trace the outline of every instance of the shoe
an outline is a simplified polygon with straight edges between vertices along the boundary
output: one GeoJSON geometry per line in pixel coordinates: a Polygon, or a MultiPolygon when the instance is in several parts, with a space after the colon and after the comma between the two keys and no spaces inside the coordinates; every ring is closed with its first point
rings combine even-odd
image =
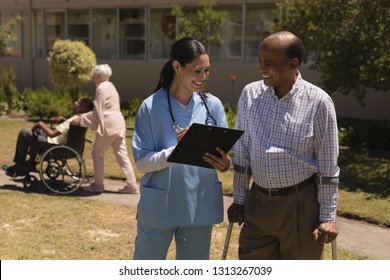
{"type": "Polygon", "coordinates": [[[5,174],[10,177],[16,177],[16,167],[14,166],[3,165],[2,167],[4,171],[5,169],[5,174]]]}
{"type": "Polygon", "coordinates": [[[5,172],[7,176],[12,177],[25,176],[26,173],[25,170],[20,169],[16,167],[16,165],[11,166],[7,165],[3,165],[2,168],[5,172]]]}
{"type": "Polygon", "coordinates": [[[83,187],[82,189],[87,192],[98,193],[102,193],[104,190],[104,185],[97,185],[94,183],[91,184],[91,185],[87,187],[83,187]]]}
{"type": "Polygon", "coordinates": [[[130,186],[127,186],[123,188],[118,190],[118,193],[125,194],[139,194],[139,193],[138,189],[129,187],[130,186]]]}

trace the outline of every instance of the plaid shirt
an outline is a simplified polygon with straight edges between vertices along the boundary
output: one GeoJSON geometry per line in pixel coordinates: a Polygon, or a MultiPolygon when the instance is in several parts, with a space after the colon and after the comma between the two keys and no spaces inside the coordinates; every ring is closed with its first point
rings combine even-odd
{"type": "MultiPolygon", "coordinates": [[[[235,127],[246,131],[234,147],[233,164],[251,168],[253,179],[259,186],[270,189],[287,187],[304,181],[315,173],[328,177],[338,176],[340,171],[337,162],[339,150],[338,145],[338,134],[336,114],[333,102],[329,95],[319,88],[302,79],[299,72],[295,85],[287,95],[280,99],[276,95],[273,88],[264,85],[263,81],[259,81],[249,84],[244,88],[238,104],[238,110],[235,127]]],[[[338,185],[318,184],[318,201],[320,205],[320,222],[335,221],[338,196],[338,185]]],[[[243,205],[248,192],[251,175],[249,174],[234,172],[234,202],[243,205]]]]}

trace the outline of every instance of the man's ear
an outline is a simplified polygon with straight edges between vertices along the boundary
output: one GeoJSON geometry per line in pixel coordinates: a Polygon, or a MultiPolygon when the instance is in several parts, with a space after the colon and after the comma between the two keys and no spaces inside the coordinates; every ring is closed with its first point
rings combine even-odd
{"type": "Polygon", "coordinates": [[[298,69],[299,63],[297,58],[294,58],[290,60],[290,70],[294,70],[298,69]]]}
{"type": "Polygon", "coordinates": [[[173,59],[172,66],[176,73],[180,68],[181,66],[179,62],[180,61],[174,60],[173,59]]]}

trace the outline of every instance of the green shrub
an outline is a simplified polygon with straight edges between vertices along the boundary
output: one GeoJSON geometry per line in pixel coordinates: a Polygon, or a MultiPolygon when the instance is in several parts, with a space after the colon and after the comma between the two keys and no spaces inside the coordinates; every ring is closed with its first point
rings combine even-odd
{"type": "Polygon", "coordinates": [[[233,128],[235,124],[237,111],[237,107],[235,106],[230,105],[229,103],[225,103],[224,106],[224,108],[228,124],[229,128],[233,128]]]}
{"type": "Polygon", "coordinates": [[[7,102],[1,101],[0,102],[0,116],[7,113],[8,111],[8,106],[7,102]]]}
{"type": "Polygon", "coordinates": [[[16,100],[17,96],[19,93],[16,87],[16,83],[15,68],[16,67],[12,66],[9,69],[5,68],[1,68],[0,79],[0,103],[3,105],[0,105],[0,112],[4,112],[8,114],[11,113],[16,106],[16,100]]]}
{"type": "MultiPolygon", "coordinates": [[[[57,92],[53,92],[45,88],[35,89],[37,90],[28,89],[25,91],[26,105],[29,116],[34,117],[38,117],[39,119],[48,118],[55,116],[63,116],[68,117],[72,115],[73,102],[71,96],[69,92],[64,93],[57,92]]],[[[75,96],[79,97],[82,95],[79,93],[75,96]]]]}
{"type": "Polygon", "coordinates": [[[56,40],[52,50],[49,54],[49,69],[53,84],[60,90],[69,90],[73,101],[77,100],[77,93],[80,87],[90,81],[91,77],[91,71],[96,64],[96,58],[94,53],[84,42],[67,40],[56,40]]]}
{"type": "Polygon", "coordinates": [[[131,117],[135,117],[142,103],[142,100],[139,98],[134,98],[130,100],[130,115],[131,117]]]}
{"type": "Polygon", "coordinates": [[[123,101],[121,103],[121,111],[126,120],[132,117],[135,117],[138,111],[138,110],[142,103],[142,100],[139,98],[132,98],[134,99],[123,101]]]}
{"type": "Polygon", "coordinates": [[[351,119],[343,118],[338,119],[339,131],[339,139],[340,145],[344,146],[348,146],[356,148],[362,148],[382,150],[390,150],[390,121],[366,120],[351,119]]]}

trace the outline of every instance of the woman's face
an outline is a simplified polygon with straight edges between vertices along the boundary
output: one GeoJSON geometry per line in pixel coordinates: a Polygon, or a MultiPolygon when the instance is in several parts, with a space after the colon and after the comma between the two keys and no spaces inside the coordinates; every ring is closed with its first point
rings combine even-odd
{"type": "Polygon", "coordinates": [[[209,74],[210,64],[209,57],[207,54],[203,54],[193,60],[192,62],[188,63],[183,67],[176,60],[176,65],[173,66],[176,70],[177,80],[179,84],[180,88],[191,92],[195,92],[200,90],[204,81],[208,78],[209,74]]]}

